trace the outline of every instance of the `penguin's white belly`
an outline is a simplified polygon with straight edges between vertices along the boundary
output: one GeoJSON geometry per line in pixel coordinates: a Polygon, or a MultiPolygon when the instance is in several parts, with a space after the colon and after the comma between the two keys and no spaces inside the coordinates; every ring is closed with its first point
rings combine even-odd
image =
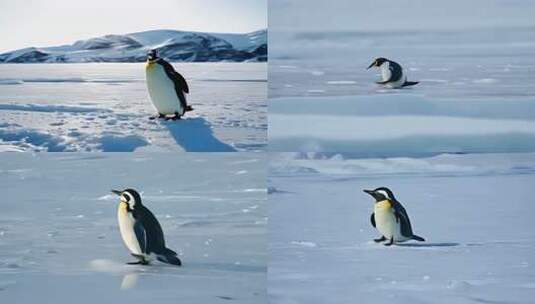
{"type": "Polygon", "coordinates": [[[391,76],[391,72],[389,68],[389,64],[390,63],[386,62],[381,65],[381,71],[382,81],[387,81],[389,80],[391,76]]]}
{"type": "Polygon", "coordinates": [[[404,74],[403,73],[401,77],[398,81],[392,82],[387,83],[386,86],[390,88],[398,88],[402,87],[405,82],[406,82],[406,78],[404,74]]]}
{"type": "Polygon", "coordinates": [[[374,208],[376,227],[380,233],[384,236],[389,240],[393,237],[395,242],[403,242],[409,239],[401,235],[401,231],[400,222],[397,222],[393,210],[390,205],[390,203],[384,203],[384,201],[376,203],[374,208]]]}
{"type": "Polygon", "coordinates": [[[155,62],[151,64],[147,64],[146,69],[146,78],[149,94],[153,104],[159,114],[175,114],[176,111],[181,115],[185,114],[181,106],[180,101],[175,90],[174,82],[168,77],[163,67],[155,62]]]}
{"type": "Polygon", "coordinates": [[[126,203],[121,202],[119,206],[118,213],[118,219],[120,231],[123,240],[127,248],[133,253],[138,255],[143,254],[142,252],[134,230],[134,225],[135,221],[131,214],[127,212],[126,207],[126,203]]]}

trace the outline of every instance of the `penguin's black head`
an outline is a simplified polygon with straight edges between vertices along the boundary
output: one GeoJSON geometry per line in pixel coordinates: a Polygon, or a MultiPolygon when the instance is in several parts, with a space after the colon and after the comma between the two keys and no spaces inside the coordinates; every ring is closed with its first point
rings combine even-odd
{"type": "Polygon", "coordinates": [[[148,52],[147,58],[149,61],[153,61],[157,59],[158,59],[158,53],[156,49],[153,49],[148,52]]]}
{"type": "Polygon", "coordinates": [[[367,193],[373,197],[378,202],[385,200],[387,200],[394,201],[395,199],[393,192],[389,189],[385,187],[380,187],[373,190],[362,190],[366,193],[367,193]]]}
{"type": "Polygon", "coordinates": [[[111,192],[120,196],[120,199],[121,203],[126,203],[128,207],[128,210],[131,211],[138,207],[142,205],[142,203],[140,195],[136,190],[130,188],[122,191],[116,190],[111,190],[111,192]]]}
{"type": "Polygon", "coordinates": [[[370,66],[366,69],[369,69],[373,67],[380,67],[383,63],[388,61],[388,59],[381,57],[377,58],[370,64],[370,66]]]}

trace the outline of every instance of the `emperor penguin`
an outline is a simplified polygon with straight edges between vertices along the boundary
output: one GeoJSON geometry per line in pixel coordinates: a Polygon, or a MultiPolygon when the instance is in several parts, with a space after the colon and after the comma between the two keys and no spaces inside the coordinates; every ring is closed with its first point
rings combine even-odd
{"type": "Polygon", "coordinates": [[[381,57],[374,60],[367,69],[369,69],[373,67],[377,67],[381,69],[382,81],[377,81],[376,84],[384,85],[390,88],[399,88],[416,85],[420,82],[407,81],[401,65],[396,62],[381,57]]]}
{"type": "Polygon", "coordinates": [[[135,189],[127,189],[122,191],[116,190],[111,190],[111,192],[120,196],[120,201],[118,209],[118,219],[121,236],[126,246],[130,251],[132,256],[139,260],[127,264],[139,264],[146,265],[155,258],[159,261],[174,265],[181,266],[181,260],[177,257],[177,253],[166,247],[162,229],[158,221],[150,210],[143,205],[140,194],[135,189]]]}
{"type": "Polygon", "coordinates": [[[175,120],[180,119],[187,111],[191,111],[194,109],[187,104],[185,94],[189,93],[189,88],[187,83],[183,76],[175,70],[171,64],[162,58],[158,57],[157,50],[151,50],[148,54],[145,68],[148,91],[153,104],[159,115],[151,117],[151,119],[162,118],[175,120]],[[174,115],[170,118],[167,115],[174,115]]]}
{"type": "Polygon", "coordinates": [[[396,199],[392,191],[384,186],[373,190],[362,190],[372,196],[376,201],[374,205],[374,211],[371,215],[371,224],[380,232],[382,236],[374,241],[378,243],[385,241],[389,241],[384,245],[389,246],[397,242],[403,242],[409,240],[425,241],[423,237],[418,236],[413,233],[410,221],[407,212],[400,202],[396,199]]]}

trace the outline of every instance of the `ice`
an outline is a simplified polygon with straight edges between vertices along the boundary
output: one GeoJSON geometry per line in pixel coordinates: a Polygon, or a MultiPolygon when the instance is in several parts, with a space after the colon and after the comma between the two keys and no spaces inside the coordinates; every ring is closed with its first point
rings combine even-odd
{"type": "Polygon", "coordinates": [[[535,108],[535,87],[530,77],[535,69],[535,60],[532,54],[535,38],[532,18],[525,18],[533,3],[508,5],[500,1],[462,3],[458,0],[438,3],[419,3],[376,1],[353,1],[339,0],[336,5],[320,1],[295,1],[275,0],[270,2],[269,134],[270,150],[278,152],[297,151],[337,151],[354,152],[363,157],[426,156],[444,153],[533,152],[535,108]],[[397,90],[385,88],[375,83],[380,77],[379,71],[366,69],[376,57],[385,57],[400,63],[410,81],[419,81],[419,85],[397,90]],[[336,22],[317,23],[322,14],[335,17],[336,22]],[[459,5],[464,7],[463,14],[457,11],[459,5]],[[311,71],[322,71],[311,77],[311,71]]]}
{"type": "Polygon", "coordinates": [[[183,63],[174,65],[189,81],[191,92],[188,99],[194,110],[186,115],[183,120],[174,122],[150,121],[148,117],[155,114],[146,89],[143,64],[103,64],[50,64],[0,65],[0,144],[28,151],[134,151],[139,149],[154,151],[253,151],[265,150],[266,145],[267,116],[266,97],[266,64],[260,63],[237,64],[233,63],[183,63]],[[14,84],[2,85],[6,81],[14,84]]]}
{"type": "Polygon", "coordinates": [[[309,151],[352,152],[359,153],[362,157],[377,156],[423,156],[444,153],[519,152],[535,152],[535,146],[530,144],[535,138],[535,98],[502,98],[498,97],[481,100],[466,98],[455,99],[441,98],[430,98],[416,94],[388,92],[384,94],[355,96],[289,97],[270,99],[269,114],[270,127],[269,131],[270,151],[309,151]]]}
{"type": "Polygon", "coordinates": [[[532,222],[531,186],[535,181],[535,154],[493,154],[441,155],[428,158],[393,158],[359,159],[350,154],[320,153],[286,153],[271,155],[269,179],[269,249],[268,292],[271,303],[350,303],[356,300],[363,303],[532,303],[535,254],[535,231],[529,228],[532,222]],[[374,200],[361,189],[388,186],[407,210],[415,233],[426,238],[427,242],[409,242],[388,248],[372,241],[379,235],[369,222],[374,200]]]}
{"type": "MultiPolygon", "coordinates": [[[[421,82],[417,86],[403,90],[432,97],[467,98],[476,98],[484,101],[488,97],[529,97],[535,95],[535,87],[529,78],[535,67],[535,60],[530,49],[534,48],[535,35],[531,27],[511,27],[506,24],[485,28],[472,28],[435,30],[421,25],[419,30],[392,29],[367,29],[359,25],[346,29],[304,29],[297,27],[281,29],[275,28],[270,29],[270,67],[269,71],[270,85],[270,98],[298,96],[310,96],[309,90],[325,90],[328,96],[369,95],[381,92],[382,87],[374,83],[380,78],[378,70],[365,70],[375,57],[385,57],[402,64],[409,80],[421,82]],[[341,80],[354,83],[336,87],[328,83],[341,80]],[[324,73],[310,78],[310,71],[321,71],[324,73]]],[[[274,18],[283,12],[273,11],[274,18]]],[[[302,15],[305,10],[300,10],[294,14],[302,15]]],[[[349,15],[361,10],[356,7],[349,15]]],[[[370,15],[377,14],[365,12],[370,15]]]]}
{"type": "Polygon", "coordinates": [[[251,153],[188,153],[178,158],[175,153],[42,153],[1,153],[0,158],[0,182],[3,186],[0,219],[0,296],[2,303],[57,303],[74,302],[78,303],[113,302],[145,303],[152,300],[161,303],[176,303],[177,299],[189,303],[217,303],[231,301],[237,303],[267,303],[265,290],[267,265],[266,241],[267,235],[265,177],[266,162],[263,155],[251,153]],[[157,217],[165,233],[167,246],[178,252],[184,266],[180,268],[160,263],[144,266],[124,264],[133,260],[120,238],[117,220],[117,196],[110,196],[110,189],[132,187],[141,191],[145,204],[157,217]],[[237,171],[248,171],[239,175],[231,174],[237,171]],[[247,191],[250,189],[264,189],[264,191],[247,191]]]}

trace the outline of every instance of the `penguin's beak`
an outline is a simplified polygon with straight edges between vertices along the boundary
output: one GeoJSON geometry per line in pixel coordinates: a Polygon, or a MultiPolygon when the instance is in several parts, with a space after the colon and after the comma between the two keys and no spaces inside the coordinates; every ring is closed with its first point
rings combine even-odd
{"type": "Polygon", "coordinates": [[[120,196],[122,193],[121,191],[115,190],[112,189],[111,192],[115,194],[120,196]]]}
{"type": "Polygon", "coordinates": [[[375,66],[376,65],[376,61],[372,62],[368,67],[367,70],[375,66]]]}
{"type": "Polygon", "coordinates": [[[369,190],[365,189],[362,191],[374,197],[375,192],[373,190],[369,190]]]}

